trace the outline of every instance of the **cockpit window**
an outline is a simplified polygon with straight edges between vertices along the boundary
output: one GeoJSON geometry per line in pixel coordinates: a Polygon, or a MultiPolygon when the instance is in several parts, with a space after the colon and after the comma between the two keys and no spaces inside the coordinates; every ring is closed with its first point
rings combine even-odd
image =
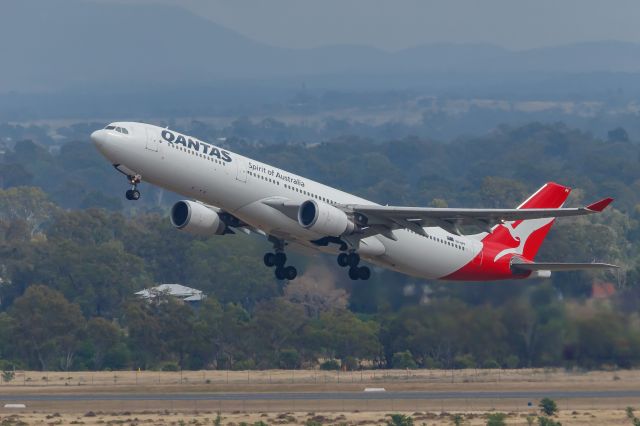
{"type": "Polygon", "coordinates": [[[104,128],[107,130],[112,130],[116,129],[116,127],[111,125],[109,125],[104,128]]]}
{"type": "Polygon", "coordinates": [[[125,134],[129,134],[128,130],[126,128],[122,128],[122,133],[125,134]]]}

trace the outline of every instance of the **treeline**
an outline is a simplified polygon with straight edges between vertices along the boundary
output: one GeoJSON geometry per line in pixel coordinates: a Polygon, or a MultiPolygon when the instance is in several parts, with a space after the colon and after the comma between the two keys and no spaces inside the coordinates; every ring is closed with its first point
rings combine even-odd
{"type": "MultiPolygon", "coordinates": [[[[0,191],[0,248],[1,270],[0,357],[5,368],[60,369],[200,369],[307,368],[322,365],[326,368],[469,368],[473,367],[512,368],[529,366],[630,367],[640,365],[640,333],[636,287],[630,288],[605,301],[565,298],[558,288],[545,281],[473,285],[425,283],[380,270],[373,281],[352,285],[331,259],[317,261],[297,280],[284,287],[261,263],[260,254],[269,247],[262,240],[237,235],[198,240],[170,228],[165,217],[145,213],[130,217],[103,210],[61,210],[38,189],[23,187],[0,191]],[[165,295],[150,302],[136,298],[134,292],[159,282],[179,282],[205,291],[209,296],[197,309],[165,295]]],[[[576,286],[592,284],[593,276],[574,276],[576,286]]]]}
{"type": "Polygon", "coordinates": [[[640,234],[640,146],[625,139],[604,141],[562,125],[533,124],[517,128],[499,128],[486,137],[461,139],[448,144],[414,138],[378,143],[356,138],[343,138],[313,146],[262,146],[234,140],[231,149],[385,204],[504,207],[516,205],[549,179],[575,187],[569,205],[580,205],[608,195],[617,198],[612,208],[598,216],[558,220],[541,251],[540,260],[567,261],[607,261],[624,266],[620,274],[560,273],[547,280],[471,284],[430,282],[376,269],[371,280],[351,282],[331,257],[289,256],[303,274],[287,286],[275,280],[260,258],[271,246],[261,237],[240,234],[204,239],[191,237],[172,228],[165,213],[176,196],[142,184],[143,200],[126,204],[121,200],[126,183],[87,141],[70,142],[54,153],[36,141],[20,141],[0,159],[0,288],[0,358],[4,364],[41,369],[195,368],[309,367],[328,362],[324,366],[426,368],[557,366],[601,367],[638,365],[640,332],[638,238],[640,234]],[[169,299],[152,304],[136,299],[134,292],[161,283],[178,283],[202,290],[209,296],[198,310],[169,299]],[[603,300],[591,299],[593,283],[613,284],[617,293],[603,300]]]}

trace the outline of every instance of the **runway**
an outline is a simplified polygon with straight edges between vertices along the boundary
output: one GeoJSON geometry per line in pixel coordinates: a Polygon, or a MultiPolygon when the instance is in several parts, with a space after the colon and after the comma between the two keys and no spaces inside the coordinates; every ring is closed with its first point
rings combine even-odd
{"type": "Polygon", "coordinates": [[[640,390],[546,391],[534,390],[536,391],[458,391],[378,392],[255,392],[233,393],[95,393],[91,394],[73,393],[27,394],[0,394],[0,399],[3,403],[18,402],[47,402],[60,401],[71,402],[94,401],[323,401],[338,400],[361,401],[384,400],[436,400],[529,399],[535,400],[547,397],[555,399],[626,398],[640,398],[640,390]]]}

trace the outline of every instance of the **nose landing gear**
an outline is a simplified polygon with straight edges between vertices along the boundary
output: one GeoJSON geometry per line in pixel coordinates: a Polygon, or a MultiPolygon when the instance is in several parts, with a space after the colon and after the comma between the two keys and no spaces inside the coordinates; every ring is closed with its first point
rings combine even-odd
{"type": "Polygon", "coordinates": [[[125,194],[126,199],[135,201],[139,199],[141,195],[138,189],[137,190],[137,186],[141,181],[141,175],[128,175],[127,177],[131,185],[131,189],[127,190],[125,194]]]}
{"type": "Polygon", "coordinates": [[[353,280],[369,280],[371,273],[369,268],[365,266],[358,266],[360,262],[360,257],[358,253],[354,252],[347,253],[343,252],[338,255],[337,260],[338,264],[342,267],[346,267],[349,266],[349,272],[348,270],[349,277],[353,280]]]}

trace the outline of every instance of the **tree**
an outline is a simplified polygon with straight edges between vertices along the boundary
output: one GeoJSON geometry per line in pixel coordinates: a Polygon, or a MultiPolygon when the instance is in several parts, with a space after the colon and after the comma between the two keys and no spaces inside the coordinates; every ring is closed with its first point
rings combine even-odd
{"type": "Polygon", "coordinates": [[[279,365],[281,361],[282,350],[288,347],[297,346],[300,339],[301,332],[308,321],[302,305],[292,303],[282,298],[272,299],[273,300],[264,301],[257,305],[251,323],[251,327],[254,337],[254,351],[260,355],[259,358],[274,358],[274,364],[279,365]]]}
{"type": "Polygon", "coordinates": [[[24,295],[16,299],[10,310],[10,314],[15,320],[15,333],[13,337],[17,348],[30,359],[35,359],[42,370],[58,367],[63,370],[67,370],[72,366],[75,353],[80,336],[85,326],[85,322],[78,305],[69,303],[60,292],[41,285],[33,285],[28,288],[24,295]]]}
{"type": "Polygon", "coordinates": [[[158,317],[153,314],[150,304],[145,301],[138,300],[127,303],[124,309],[124,322],[126,326],[132,350],[134,362],[134,367],[147,369],[160,360],[164,359],[166,352],[166,345],[161,336],[161,325],[158,317]]]}
{"type": "Polygon", "coordinates": [[[91,344],[93,349],[92,364],[92,368],[96,370],[101,370],[104,364],[105,358],[111,349],[117,346],[120,341],[120,329],[113,323],[101,317],[94,317],[89,320],[87,324],[87,338],[91,344]]]}
{"type": "Polygon", "coordinates": [[[393,368],[400,369],[413,369],[417,368],[417,366],[410,351],[406,351],[402,352],[396,352],[393,356],[392,362],[393,368]]]}
{"type": "Polygon", "coordinates": [[[344,359],[348,357],[363,359],[375,359],[379,357],[381,349],[378,336],[380,326],[374,321],[363,321],[348,310],[334,310],[321,314],[319,320],[311,322],[305,334],[310,346],[319,352],[329,356],[344,359]]]}
{"type": "Polygon", "coordinates": [[[123,244],[117,240],[111,240],[104,243],[89,247],[67,240],[55,240],[45,245],[37,252],[38,258],[34,259],[39,266],[24,279],[36,282],[42,282],[62,292],[69,299],[79,304],[86,316],[103,316],[107,318],[114,318],[119,314],[118,309],[138,290],[151,284],[144,268],[143,260],[125,251],[123,244]]]}
{"type": "Polygon", "coordinates": [[[11,221],[16,219],[25,221],[28,226],[31,237],[41,231],[44,224],[49,221],[58,208],[48,198],[42,189],[31,187],[14,187],[4,190],[0,189],[0,219],[11,221]]]}
{"type": "Polygon", "coordinates": [[[556,414],[558,410],[557,404],[554,400],[545,397],[540,401],[538,406],[539,406],[541,412],[546,415],[548,416],[552,416],[556,414]]]}
{"type": "Polygon", "coordinates": [[[621,127],[616,128],[608,131],[607,134],[607,140],[610,142],[629,142],[629,137],[628,133],[625,129],[621,127]]]}
{"type": "Polygon", "coordinates": [[[505,420],[507,416],[503,413],[492,413],[488,415],[486,426],[506,426],[506,424],[505,420]]]}

